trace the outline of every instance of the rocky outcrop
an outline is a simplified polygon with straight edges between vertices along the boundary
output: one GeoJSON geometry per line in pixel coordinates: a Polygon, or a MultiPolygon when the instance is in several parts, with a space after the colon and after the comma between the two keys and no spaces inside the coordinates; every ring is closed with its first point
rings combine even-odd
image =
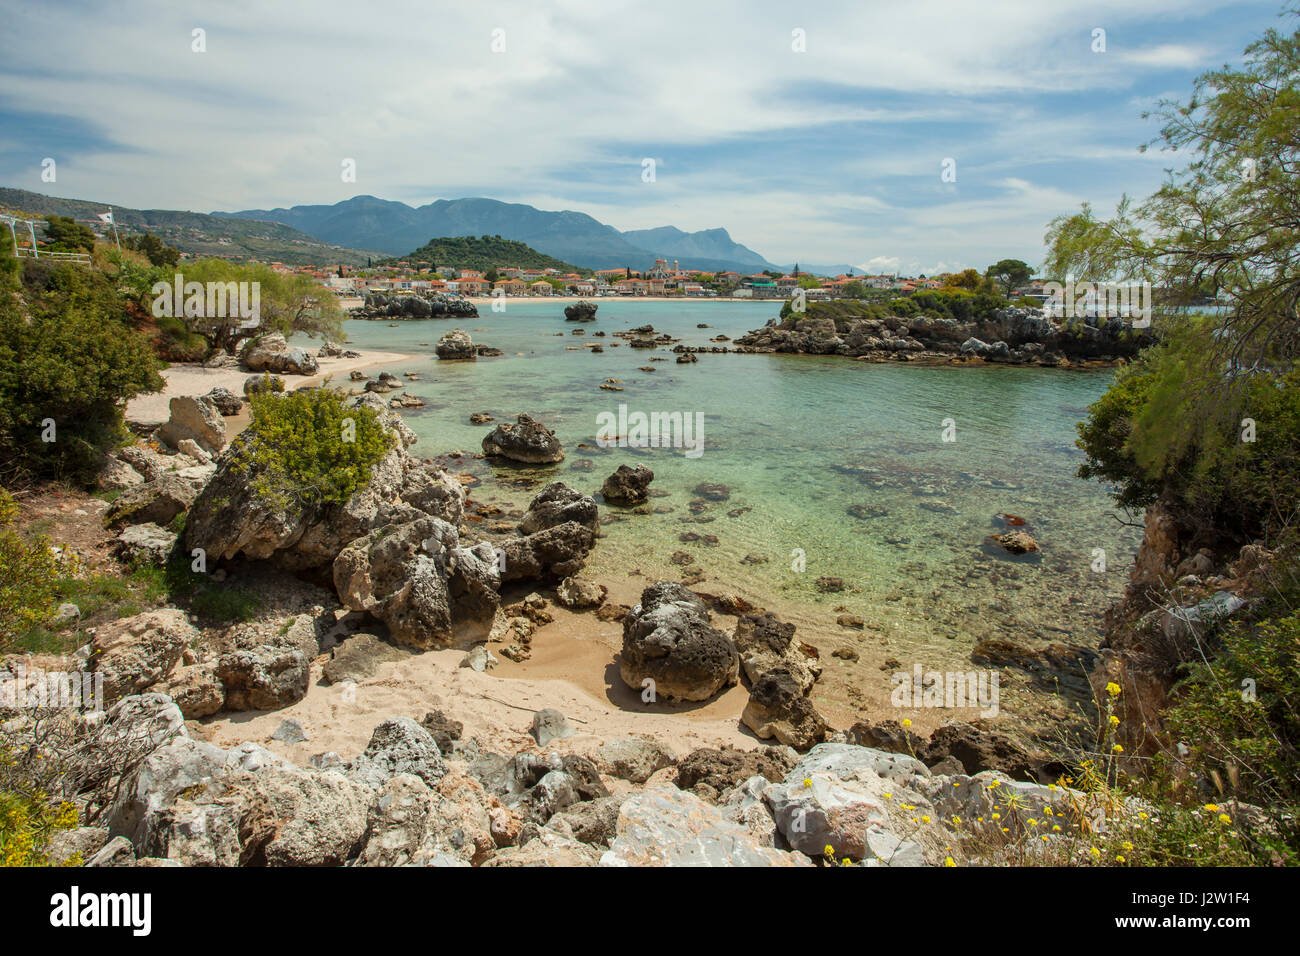
{"type": "Polygon", "coordinates": [[[595,546],[595,535],[590,528],[575,522],[568,522],[527,536],[509,539],[501,545],[500,565],[502,581],[562,579],[572,576],[584,567],[588,556],[595,546]]]}
{"type": "Polygon", "coordinates": [[[129,487],[114,501],[104,518],[106,526],[114,528],[122,528],[130,525],[151,524],[161,526],[167,525],[179,515],[185,513],[200,495],[192,483],[174,474],[163,474],[157,478],[129,487]]]}
{"type": "Polygon", "coordinates": [[[710,625],[708,612],[703,602],[689,590],[674,582],[659,582],[643,590],[640,603],[624,618],[620,673],[625,684],[639,692],[651,686],[655,695],[672,700],[706,700],[737,681],[739,669],[739,656],[730,638],[710,625]]]}
{"type": "Polygon", "coordinates": [[[297,494],[266,497],[257,480],[265,468],[247,442],[236,442],[218,463],[216,473],[190,509],[186,529],[186,549],[203,548],[210,560],[240,557],[272,561],[291,570],[329,567],[346,546],[377,528],[432,517],[455,524],[461,520],[465,494],[460,484],[437,468],[425,465],[404,451],[416,438],[378,396],[360,395],[349,400],[353,406],[374,408],[385,430],[395,437],[394,447],[371,468],[369,480],[341,505],[313,505],[297,494]]]}
{"type": "Polygon", "coordinates": [[[319,366],[316,357],[307,349],[289,346],[281,333],[270,333],[251,341],[245,349],[243,359],[246,366],[250,371],[280,374],[314,375],[318,372],[319,366]]]}
{"type": "Polygon", "coordinates": [[[474,619],[489,625],[499,603],[500,574],[494,549],[485,543],[473,549],[461,548],[456,528],[439,518],[424,518],[401,525],[387,526],[349,544],[333,562],[333,579],[341,602],[349,609],[368,612],[387,624],[391,638],[399,644],[419,649],[446,645],[452,641],[454,624],[463,619],[474,619]],[[465,596],[453,614],[454,594],[465,596]]]}
{"type": "Polygon", "coordinates": [[[1164,498],[1147,508],[1142,541],[1122,600],[1108,611],[1100,659],[1088,677],[1095,700],[1107,702],[1119,720],[1113,736],[1139,771],[1145,760],[1169,746],[1162,717],[1174,685],[1182,678],[1187,664],[1202,660],[1203,647],[1225,620],[1248,613],[1253,598],[1269,588],[1273,555],[1259,544],[1247,544],[1234,553],[1218,554],[1204,547],[1203,529],[1179,520],[1176,507],[1164,498]]]}
{"type": "Polygon", "coordinates": [[[432,787],[446,774],[441,754],[436,742],[429,731],[411,719],[402,717],[385,721],[375,728],[365,750],[348,766],[347,773],[348,777],[372,790],[381,790],[397,775],[412,775],[432,787]]]}
{"type": "Polygon", "coordinates": [[[306,696],[311,674],[311,662],[321,649],[315,623],[309,615],[299,615],[282,630],[268,636],[255,629],[236,631],[230,646],[215,663],[214,673],[224,689],[224,708],[230,710],[275,710],[291,705],[306,696]]]}
{"type": "Polygon", "coordinates": [[[654,740],[636,737],[611,739],[600,746],[592,755],[592,759],[602,774],[623,779],[635,783],[643,783],[659,770],[672,766],[676,763],[676,758],[666,747],[654,740]]]}
{"type": "Polygon", "coordinates": [[[624,801],[620,807],[615,838],[599,863],[603,866],[717,866],[723,867],[774,866],[810,866],[807,857],[763,845],[743,826],[727,818],[723,812],[692,794],[668,785],[645,790],[624,801]]]}
{"type": "Polygon", "coordinates": [[[477,317],[478,313],[474,304],[458,296],[434,292],[421,294],[388,295],[375,293],[366,295],[363,308],[353,313],[353,317],[365,319],[411,319],[461,317],[477,317]]]}
{"type": "Polygon", "coordinates": [[[795,682],[802,694],[810,692],[822,669],[816,659],[805,654],[794,638],[796,629],[794,624],[781,621],[769,612],[744,614],[738,619],[733,641],[738,652],[746,678],[754,684],[767,672],[778,667],[784,669],[795,682]]]}
{"type": "Polygon", "coordinates": [[[793,313],[735,340],[740,350],[850,356],[872,360],[979,361],[1056,366],[1078,361],[1112,362],[1130,357],[1155,340],[1149,330],[1133,329],[1130,321],[1122,318],[1057,320],[1036,309],[1009,307],[994,311],[983,319],[962,320],[924,315],[875,317],[864,306],[861,315],[846,314],[845,303],[811,304],[805,313],[793,313]]]}
{"type": "Polygon", "coordinates": [[[775,739],[802,752],[825,740],[828,727],[787,667],[777,667],[765,672],[752,684],[749,700],[741,715],[741,721],[763,739],[775,739]]]}
{"type": "Polygon", "coordinates": [[[213,400],[206,396],[175,396],[169,402],[170,416],[168,422],[155,431],[154,438],[172,448],[178,448],[183,440],[192,440],[206,453],[216,455],[226,446],[226,430],[221,411],[213,400]]]}
{"type": "Polygon", "coordinates": [[[483,439],[482,448],[485,455],[502,457],[513,461],[531,464],[550,464],[562,461],[564,457],[563,446],[550,429],[527,414],[520,413],[515,424],[500,423],[483,439]]]}
{"type": "Polygon", "coordinates": [[[145,523],[126,527],[114,540],[114,551],[116,556],[125,563],[134,567],[150,566],[159,567],[165,566],[174,550],[178,535],[153,523],[145,523]]]}
{"type": "Polygon", "coordinates": [[[118,620],[97,629],[91,645],[91,670],[103,678],[104,700],[110,704],[122,698],[140,694],[167,677],[180,661],[183,653],[197,641],[199,633],[189,622],[183,611],[168,608],[118,620]]]}
{"type": "Polygon", "coordinates": [[[435,347],[435,353],[439,359],[448,360],[474,360],[477,356],[474,345],[469,334],[461,329],[455,329],[440,337],[435,347]]]}
{"type": "Polygon", "coordinates": [[[566,321],[586,322],[595,321],[598,304],[583,300],[566,306],[564,310],[566,321]]]}
{"type": "Polygon", "coordinates": [[[620,464],[614,473],[605,479],[601,489],[601,494],[607,502],[620,505],[637,505],[645,503],[649,496],[649,486],[654,477],[653,471],[642,464],[632,467],[620,464]]]}
{"type": "Polygon", "coordinates": [[[595,532],[599,532],[599,518],[597,505],[592,497],[578,492],[557,480],[548,484],[532,500],[518,527],[520,533],[528,535],[569,522],[575,522],[595,532]]]}

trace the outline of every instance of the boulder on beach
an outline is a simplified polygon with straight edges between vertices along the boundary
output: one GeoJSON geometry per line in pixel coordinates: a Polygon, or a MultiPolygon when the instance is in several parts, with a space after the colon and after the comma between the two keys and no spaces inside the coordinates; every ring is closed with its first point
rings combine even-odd
{"type": "Polygon", "coordinates": [[[794,638],[796,628],[793,623],[783,622],[769,612],[743,614],[738,620],[733,639],[747,678],[754,685],[767,672],[778,667],[784,668],[795,681],[802,693],[807,694],[821,674],[821,665],[803,653],[794,638]]]}
{"type": "Polygon", "coordinates": [[[655,695],[677,700],[707,700],[738,680],[739,656],[728,635],[710,626],[708,610],[699,598],[683,586],[674,582],[658,582],[643,590],[641,601],[624,619],[620,674],[625,684],[639,692],[648,688],[644,681],[651,681],[655,695]]]}
{"type": "Polygon", "coordinates": [[[239,414],[243,405],[243,400],[224,386],[216,386],[209,391],[205,397],[212,401],[222,416],[228,417],[239,414]]]}
{"type": "Polygon", "coordinates": [[[761,675],[752,685],[750,697],[741,715],[741,721],[761,738],[773,738],[800,751],[806,750],[826,739],[827,727],[825,721],[813,706],[800,682],[786,666],[778,666],[761,675]]]}
{"type": "Polygon", "coordinates": [[[499,424],[483,439],[482,447],[485,455],[496,456],[523,463],[536,464],[550,464],[562,461],[564,457],[563,447],[552,430],[526,413],[521,413],[514,424],[504,422],[499,424]]]}
{"type": "Polygon", "coordinates": [[[317,373],[319,368],[316,357],[307,349],[289,346],[283,335],[279,333],[270,333],[251,341],[244,352],[244,363],[249,370],[257,372],[268,372],[286,374],[313,375],[317,373]]]}
{"type": "Polygon", "coordinates": [[[226,446],[226,430],[221,411],[213,400],[206,396],[175,396],[169,400],[170,416],[168,422],[155,431],[154,438],[175,450],[183,440],[193,440],[204,451],[211,454],[219,453],[226,446]]]}

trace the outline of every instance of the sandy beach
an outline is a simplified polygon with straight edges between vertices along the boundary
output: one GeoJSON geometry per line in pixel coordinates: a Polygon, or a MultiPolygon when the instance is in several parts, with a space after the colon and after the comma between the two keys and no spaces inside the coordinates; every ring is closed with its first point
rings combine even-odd
{"type": "MultiPolygon", "coordinates": [[[[198,364],[176,363],[161,372],[167,386],[162,391],[139,396],[128,403],[125,412],[127,420],[143,425],[162,424],[168,420],[170,399],[177,396],[205,394],[215,387],[225,387],[237,395],[243,395],[243,383],[252,373],[238,368],[208,368],[198,364]]],[[[338,378],[354,370],[410,361],[419,357],[412,354],[367,350],[355,358],[318,357],[319,373],[313,376],[283,376],[289,390],[320,384],[328,377],[338,378]]]]}

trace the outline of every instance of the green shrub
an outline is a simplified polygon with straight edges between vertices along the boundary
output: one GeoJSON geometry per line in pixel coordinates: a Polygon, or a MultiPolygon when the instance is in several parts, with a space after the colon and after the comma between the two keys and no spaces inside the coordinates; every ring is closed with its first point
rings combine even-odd
{"type": "Polygon", "coordinates": [[[255,492],[265,500],[287,506],[315,507],[343,503],[369,480],[372,467],[393,447],[396,439],[383,428],[375,411],[369,408],[344,408],[344,396],[330,389],[297,390],[283,395],[257,394],[251,398],[253,423],[232,442],[242,453],[234,458],[247,473],[255,492]]]}
{"type": "Polygon", "coordinates": [[[1163,495],[1187,527],[1205,529],[1231,541],[1243,542],[1270,535],[1294,522],[1300,503],[1300,369],[1278,370],[1259,369],[1225,377],[1208,357],[1209,330],[1195,323],[1171,330],[1164,342],[1143,352],[1130,366],[1120,371],[1110,389],[1089,409],[1089,418],[1079,426],[1079,446],[1088,454],[1079,476],[1110,482],[1116,502],[1130,511],[1146,507],[1163,495]],[[1206,402],[1207,389],[1216,389],[1217,402],[1206,402]]]}
{"type": "Polygon", "coordinates": [[[125,301],[106,277],[77,265],[51,265],[38,259],[22,266],[20,273],[0,269],[0,461],[6,466],[5,481],[51,478],[87,483],[94,479],[105,452],[123,439],[122,402],[138,394],[164,387],[148,339],[127,323],[125,301]],[[54,421],[52,436],[45,423],[54,421]]]}
{"type": "MultiPolygon", "coordinates": [[[[0,791],[0,867],[41,867],[49,865],[48,854],[50,840],[57,832],[73,829],[78,825],[78,813],[73,803],[0,791]]],[[[65,862],[67,866],[77,866],[85,862],[77,855],[65,862]]],[[[12,759],[0,741],[0,761],[12,759]]]]}
{"type": "Polygon", "coordinates": [[[181,318],[162,317],[157,319],[158,336],[156,342],[157,351],[160,357],[168,361],[189,362],[200,361],[206,357],[209,351],[209,343],[205,337],[190,330],[181,318]]]}
{"type": "Polygon", "coordinates": [[[1232,621],[1214,639],[1214,655],[1190,666],[1188,675],[1175,689],[1175,703],[1164,712],[1164,721],[1172,739],[1186,743],[1191,752],[1184,757],[1162,755],[1162,770],[1176,784],[1187,768],[1209,780],[1219,795],[1271,808],[1276,832],[1257,834],[1255,839],[1272,853],[1300,854],[1300,611],[1266,616],[1256,621],[1232,621]]]}
{"type": "Polygon", "coordinates": [[[12,649],[18,639],[50,618],[56,605],[56,598],[50,583],[67,569],[55,555],[45,538],[39,537],[29,541],[17,532],[14,526],[18,508],[11,497],[0,489],[0,654],[12,649]]]}

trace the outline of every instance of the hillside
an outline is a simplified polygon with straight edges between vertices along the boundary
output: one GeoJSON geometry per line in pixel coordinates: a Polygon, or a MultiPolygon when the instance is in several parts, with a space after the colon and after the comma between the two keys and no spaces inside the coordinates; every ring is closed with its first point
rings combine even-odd
{"type": "Polygon", "coordinates": [[[107,202],[59,198],[19,189],[0,188],[0,207],[35,217],[50,215],[66,216],[94,226],[101,233],[105,228],[97,218],[111,207],[120,235],[153,232],[168,245],[195,256],[271,262],[277,261],[292,265],[364,265],[369,258],[380,258],[381,253],[337,246],[280,223],[225,218],[197,212],[164,210],[141,210],[118,206],[107,202]]]}
{"type": "Polygon", "coordinates": [[[440,200],[418,207],[365,195],[330,205],[312,205],[213,214],[225,218],[251,219],[282,223],[321,240],[348,246],[379,249],[392,255],[401,255],[434,237],[497,235],[521,242],[542,253],[588,269],[632,267],[639,270],[651,267],[656,258],[677,259],[695,269],[752,272],[767,265],[760,255],[733,241],[723,228],[689,234],[670,226],[624,233],[581,212],[540,210],[528,205],[483,198],[440,200]]]}
{"type": "Polygon", "coordinates": [[[494,267],[515,267],[523,269],[557,269],[564,273],[585,271],[574,265],[544,254],[519,241],[504,239],[499,236],[437,237],[409,254],[383,262],[390,263],[417,263],[436,266],[449,271],[467,269],[485,272],[494,267]]]}

